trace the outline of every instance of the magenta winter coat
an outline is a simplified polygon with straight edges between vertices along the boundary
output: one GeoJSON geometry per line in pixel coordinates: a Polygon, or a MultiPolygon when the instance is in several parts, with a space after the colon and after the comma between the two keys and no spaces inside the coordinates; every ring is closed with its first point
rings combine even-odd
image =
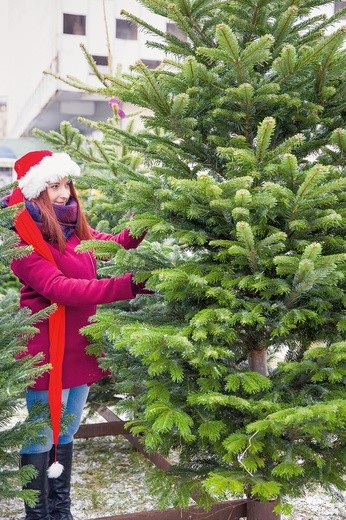
{"type": "MultiPolygon", "coordinates": [[[[74,234],[66,240],[66,248],[64,253],[59,252],[57,245],[48,244],[58,267],[35,252],[21,259],[14,260],[10,266],[23,285],[20,294],[20,307],[27,307],[34,313],[48,306],[52,302],[64,305],[66,309],[66,335],[62,387],[69,388],[85,384],[90,384],[102,378],[106,374],[99,368],[96,356],[86,354],[87,339],[79,333],[80,329],[89,323],[89,318],[95,314],[97,304],[107,303],[134,298],[131,288],[131,274],[129,273],[117,278],[103,279],[97,279],[95,258],[89,253],[76,253],[75,248],[80,242],[79,238],[74,234]]],[[[45,355],[40,364],[49,363],[49,345],[48,318],[36,325],[39,331],[35,336],[28,341],[27,350],[23,355],[34,355],[41,352],[45,355]]],[[[142,240],[131,237],[127,229],[115,236],[91,230],[93,237],[102,240],[111,240],[117,242],[127,249],[136,248],[142,240]]],[[[48,389],[49,371],[39,377],[31,388],[42,390],[48,389]]]]}

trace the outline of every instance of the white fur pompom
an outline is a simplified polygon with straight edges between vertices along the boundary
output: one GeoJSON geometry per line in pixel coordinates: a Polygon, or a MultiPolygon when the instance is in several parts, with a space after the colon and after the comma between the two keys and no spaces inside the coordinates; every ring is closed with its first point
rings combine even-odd
{"type": "Polygon", "coordinates": [[[64,470],[64,466],[58,462],[54,462],[47,470],[48,478],[57,478],[62,474],[64,470]]]}

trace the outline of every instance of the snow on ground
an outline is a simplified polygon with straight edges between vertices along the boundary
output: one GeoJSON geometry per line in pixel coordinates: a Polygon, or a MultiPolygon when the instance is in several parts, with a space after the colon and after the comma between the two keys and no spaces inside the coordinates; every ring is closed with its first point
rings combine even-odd
{"type": "MultiPolygon", "coordinates": [[[[137,452],[132,447],[122,436],[91,439],[76,439],[75,444],[73,463],[72,492],[72,512],[75,520],[83,520],[155,508],[154,499],[149,497],[145,480],[147,474],[153,466],[137,452]]],[[[0,520],[22,520],[24,516],[21,500],[14,500],[0,506],[0,520]]]]}

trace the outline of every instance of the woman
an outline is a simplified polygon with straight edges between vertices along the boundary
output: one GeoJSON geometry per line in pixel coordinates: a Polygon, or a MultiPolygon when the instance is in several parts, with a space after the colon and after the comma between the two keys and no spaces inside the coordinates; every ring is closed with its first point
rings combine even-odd
{"type": "Polygon", "coordinates": [[[45,442],[23,447],[21,451],[21,466],[31,464],[37,469],[37,475],[25,488],[38,490],[38,501],[34,507],[25,506],[27,520],[72,520],[70,509],[70,486],[73,437],[79,426],[84,405],[88,396],[89,386],[107,375],[99,368],[96,357],[86,354],[87,339],[79,333],[96,311],[96,305],[134,298],[139,293],[149,293],[142,284],[134,284],[131,273],[107,279],[97,279],[95,258],[89,253],[76,253],[75,248],[83,239],[113,240],[128,249],[137,247],[143,238],[135,239],[125,230],[114,236],[96,231],[90,228],[83,213],[71,178],[80,175],[80,167],[65,153],[53,153],[48,150],[30,152],[17,160],[14,166],[18,181],[18,186],[7,199],[8,206],[24,201],[25,209],[15,218],[15,227],[22,240],[22,244],[31,244],[35,250],[26,257],[12,261],[11,268],[21,282],[20,307],[27,307],[34,313],[54,303],[58,309],[47,320],[37,323],[38,333],[28,341],[26,354],[43,353],[41,364],[50,363],[51,368],[38,378],[33,386],[27,389],[26,396],[27,407],[29,412],[36,402],[49,403],[52,427],[44,432],[45,442]],[[65,413],[73,416],[65,431],[60,434],[60,417],[63,404],[65,413]]]}

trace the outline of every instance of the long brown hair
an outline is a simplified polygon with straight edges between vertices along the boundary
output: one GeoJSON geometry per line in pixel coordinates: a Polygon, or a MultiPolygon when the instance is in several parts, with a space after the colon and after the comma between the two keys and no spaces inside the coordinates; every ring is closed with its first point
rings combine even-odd
{"type": "MultiPolygon", "coordinates": [[[[49,197],[46,189],[37,198],[32,200],[32,201],[40,210],[42,218],[43,229],[42,230],[45,239],[50,242],[58,242],[59,251],[63,253],[65,250],[65,244],[66,240],[49,198],[49,197]]],[[[78,208],[78,215],[76,229],[76,234],[80,240],[87,240],[92,238],[89,225],[83,212],[81,206],[77,193],[72,181],[69,183],[71,196],[75,198],[78,208]]]]}

